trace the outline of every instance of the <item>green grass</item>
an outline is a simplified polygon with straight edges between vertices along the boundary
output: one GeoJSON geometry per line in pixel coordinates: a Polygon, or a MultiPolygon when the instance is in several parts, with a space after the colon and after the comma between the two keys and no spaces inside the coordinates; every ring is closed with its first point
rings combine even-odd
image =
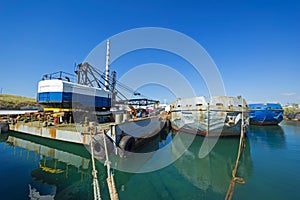
{"type": "Polygon", "coordinates": [[[0,94],[0,108],[1,110],[20,109],[20,107],[27,106],[38,106],[38,104],[34,98],[30,98],[26,97],[13,95],[7,94],[0,94]]]}

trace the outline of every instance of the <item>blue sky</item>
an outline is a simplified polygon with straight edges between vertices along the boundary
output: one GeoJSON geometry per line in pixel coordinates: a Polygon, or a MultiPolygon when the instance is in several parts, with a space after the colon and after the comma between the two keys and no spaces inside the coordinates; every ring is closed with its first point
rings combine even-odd
{"type": "MultiPolygon", "coordinates": [[[[216,64],[223,79],[227,95],[242,95],[250,102],[256,102],[277,101],[283,103],[291,102],[300,103],[300,89],[297,81],[299,77],[300,45],[300,1],[171,1],[156,0],[148,1],[28,1],[4,1],[0,0],[0,57],[1,61],[0,84],[3,93],[7,93],[35,97],[37,90],[37,84],[43,74],[59,71],[73,72],[75,62],[79,63],[83,61],[91,50],[102,41],[120,32],[135,28],[146,27],[162,27],[175,30],[187,35],[195,40],[204,47],[216,64]]],[[[139,64],[154,62],[167,64],[179,71],[184,71],[188,66],[181,60],[166,53],[148,52],[140,53],[138,52],[134,55],[129,55],[112,64],[112,68],[119,71],[118,77],[128,69],[139,64]],[[117,67],[123,65],[122,69],[117,67]]],[[[161,92],[149,93],[154,90],[146,86],[142,89],[149,97],[172,100],[161,92]]],[[[207,90],[202,88],[202,82],[197,87],[197,95],[206,95],[207,90]]],[[[160,90],[156,85],[154,91],[160,90]]],[[[191,75],[191,83],[195,82],[191,75]]],[[[193,72],[188,70],[187,75],[193,72]]]]}

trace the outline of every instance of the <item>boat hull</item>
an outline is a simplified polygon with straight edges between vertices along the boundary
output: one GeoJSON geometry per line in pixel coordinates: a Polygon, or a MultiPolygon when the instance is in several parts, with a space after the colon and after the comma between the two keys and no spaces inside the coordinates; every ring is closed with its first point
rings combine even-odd
{"type": "Polygon", "coordinates": [[[195,119],[191,122],[187,122],[184,118],[185,116],[178,118],[180,114],[172,112],[171,117],[171,124],[173,129],[195,134],[203,136],[210,136],[214,137],[221,136],[237,136],[241,134],[241,120],[238,120],[238,122],[232,124],[225,121],[227,118],[233,116],[237,117],[242,114],[238,112],[230,112],[222,111],[212,114],[212,111],[192,111],[193,114],[189,117],[195,119]],[[209,116],[209,120],[199,117],[202,115],[209,116]]]}
{"type": "MultiPolygon", "coordinates": [[[[135,148],[136,148],[140,145],[145,141],[153,138],[161,132],[165,125],[166,121],[164,117],[156,116],[149,117],[134,119],[128,119],[118,124],[114,124],[106,133],[106,137],[107,135],[113,145],[112,149],[118,149],[119,156],[124,157],[135,148]]],[[[103,147],[103,141],[100,141],[99,138],[93,138],[100,144],[98,145],[103,147]]],[[[100,159],[104,158],[104,154],[103,156],[99,157],[100,159]]],[[[104,152],[102,147],[102,154],[104,152]]],[[[100,155],[99,151],[96,153],[100,155]]]]}
{"type": "Polygon", "coordinates": [[[39,82],[38,87],[38,94],[37,99],[38,103],[48,105],[53,104],[57,104],[60,108],[67,107],[77,106],[98,108],[99,107],[105,107],[109,108],[111,105],[111,96],[112,96],[111,92],[100,88],[91,87],[75,83],[65,81],[61,80],[54,79],[52,80],[43,80],[39,82]]]}
{"type": "Polygon", "coordinates": [[[269,104],[249,104],[249,123],[252,125],[278,125],[283,119],[283,110],[280,104],[273,104],[267,103],[269,104]]]}
{"type": "MultiPolygon", "coordinates": [[[[180,130],[191,133],[204,136],[237,136],[241,134],[242,119],[247,119],[247,112],[245,112],[240,105],[243,105],[242,99],[237,99],[234,97],[213,97],[209,105],[204,99],[205,98],[198,97],[193,98],[181,100],[175,103],[171,112],[171,123],[172,127],[176,130],[180,130]],[[228,107],[225,105],[230,105],[228,107]]],[[[245,101],[244,105],[246,105],[245,101]]]]}

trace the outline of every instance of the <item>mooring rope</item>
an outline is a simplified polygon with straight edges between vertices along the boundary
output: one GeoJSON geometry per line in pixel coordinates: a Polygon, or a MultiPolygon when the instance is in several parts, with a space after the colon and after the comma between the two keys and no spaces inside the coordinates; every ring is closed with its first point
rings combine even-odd
{"type": "Polygon", "coordinates": [[[232,179],[227,192],[226,195],[225,200],[231,200],[233,195],[235,184],[235,182],[242,184],[246,184],[245,183],[244,179],[240,177],[236,177],[236,175],[238,168],[239,160],[241,156],[244,146],[245,148],[244,141],[244,135],[245,137],[244,130],[245,126],[244,125],[244,119],[243,110],[244,104],[242,107],[242,113],[241,132],[239,144],[237,159],[236,160],[234,169],[232,171],[232,179]]]}
{"type": "Polygon", "coordinates": [[[107,168],[107,181],[110,197],[111,200],[119,200],[118,195],[115,184],[114,179],[114,177],[111,171],[111,167],[110,166],[111,162],[109,160],[107,146],[106,141],[106,137],[104,133],[103,134],[104,148],[105,150],[106,160],[104,164],[107,168]]]}
{"type": "MultiPolygon", "coordinates": [[[[94,200],[101,200],[100,189],[97,177],[97,171],[95,167],[94,152],[93,143],[92,130],[90,130],[90,140],[91,138],[90,146],[91,150],[92,164],[92,168],[93,184],[94,196],[94,200]]],[[[95,131],[96,133],[96,130],[95,131]]]]}

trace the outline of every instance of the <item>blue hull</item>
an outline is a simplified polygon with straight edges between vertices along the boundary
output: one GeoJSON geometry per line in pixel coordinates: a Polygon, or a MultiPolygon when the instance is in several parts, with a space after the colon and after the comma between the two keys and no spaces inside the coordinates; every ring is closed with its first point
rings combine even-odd
{"type": "Polygon", "coordinates": [[[249,120],[250,124],[255,125],[278,125],[283,119],[283,110],[280,104],[276,104],[269,103],[265,104],[249,104],[249,120]]]}
{"type": "Polygon", "coordinates": [[[50,80],[44,80],[40,81],[38,85],[38,89],[37,102],[49,106],[54,107],[58,106],[62,108],[69,107],[78,107],[78,108],[82,107],[99,108],[99,109],[104,108],[111,108],[111,96],[112,96],[111,92],[100,88],[90,87],[83,85],[62,80],[56,79],[52,79],[50,80]]]}
{"type": "Polygon", "coordinates": [[[111,105],[111,100],[110,96],[104,97],[95,96],[89,95],[78,94],[69,92],[46,92],[42,93],[38,93],[37,100],[38,102],[42,104],[57,103],[67,103],[74,104],[76,103],[83,106],[88,107],[110,107],[111,105]]]}

